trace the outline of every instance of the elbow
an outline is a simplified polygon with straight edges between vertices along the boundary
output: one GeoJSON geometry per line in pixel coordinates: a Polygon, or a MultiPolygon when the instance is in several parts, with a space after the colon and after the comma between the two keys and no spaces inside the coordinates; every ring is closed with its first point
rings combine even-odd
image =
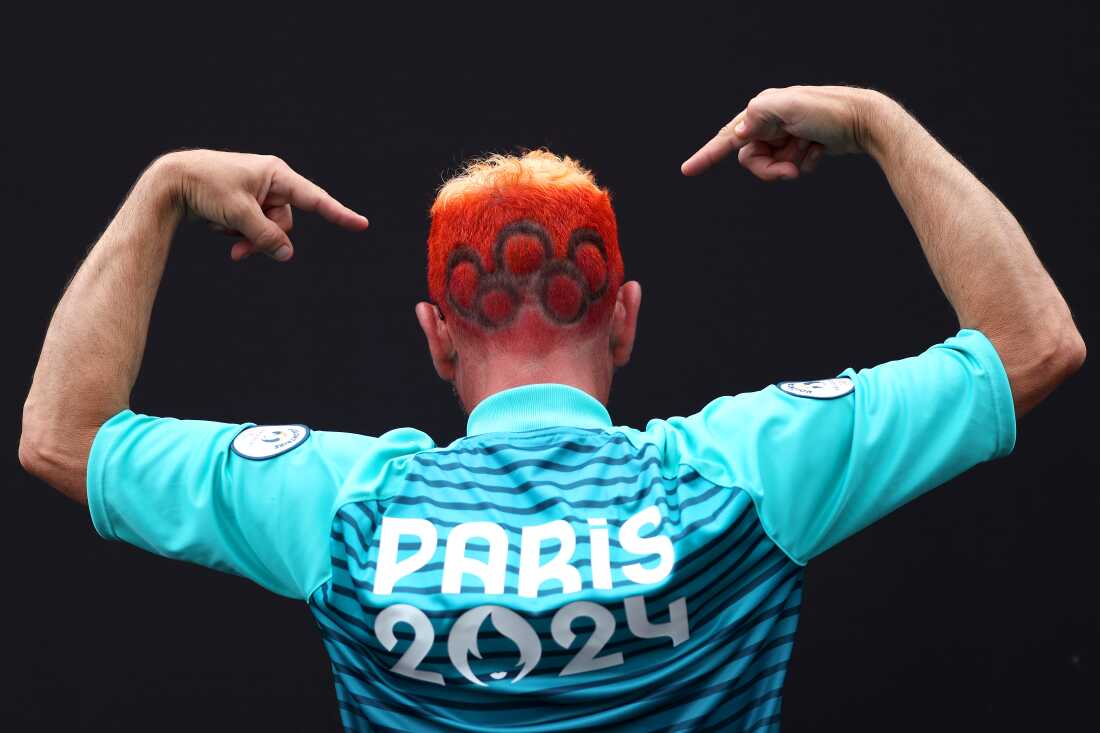
{"type": "Polygon", "coordinates": [[[24,429],[20,438],[18,450],[18,457],[20,464],[25,471],[36,478],[50,483],[52,461],[50,457],[51,452],[38,433],[29,433],[24,429]]]}
{"type": "Polygon", "coordinates": [[[23,469],[28,473],[37,476],[41,459],[40,455],[37,448],[24,432],[20,439],[18,449],[18,460],[23,469]]]}
{"type": "Polygon", "coordinates": [[[24,471],[40,479],[44,471],[45,457],[46,452],[43,443],[41,432],[35,425],[30,403],[24,404],[22,426],[18,448],[18,460],[24,471]]]}
{"type": "Polygon", "coordinates": [[[74,440],[75,436],[64,438],[58,435],[56,431],[47,429],[28,404],[24,408],[23,422],[18,449],[18,458],[21,466],[26,472],[76,501],[86,504],[85,476],[87,456],[74,449],[79,444],[90,441],[74,440]]]}
{"type": "Polygon", "coordinates": [[[1048,330],[1044,338],[1032,346],[1031,368],[1026,371],[1033,376],[1022,381],[1030,386],[1031,399],[1027,401],[1028,409],[1042,400],[1082,368],[1086,355],[1086,348],[1083,338],[1072,322],[1061,328],[1048,330]]]}
{"type": "Polygon", "coordinates": [[[1081,335],[1071,320],[1067,320],[1056,326],[1036,329],[1032,336],[1012,344],[998,344],[1008,375],[1018,417],[1027,413],[1044,400],[1065,381],[1081,369],[1086,358],[1086,345],[1081,335]]]}
{"type": "Polygon", "coordinates": [[[18,449],[18,458],[21,466],[26,472],[39,479],[49,483],[54,472],[52,468],[56,462],[56,451],[52,448],[48,433],[36,418],[29,402],[24,407],[22,426],[18,449]]]}
{"type": "Polygon", "coordinates": [[[1083,338],[1074,324],[1070,323],[1066,329],[1056,348],[1050,358],[1052,365],[1052,369],[1059,377],[1059,382],[1068,378],[1080,370],[1084,364],[1087,354],[1087,349],[1083,338]]]}
{"type": "Polygon", "coordinates": [[[1078,330],[1074,329],[1074,333],[1076,337],[1075,346],[1072,356],[1072,372],[1076,372],[1082,368],[1086,359],[1087,354],[1087,350],[1085,342],[1078,330]]]}

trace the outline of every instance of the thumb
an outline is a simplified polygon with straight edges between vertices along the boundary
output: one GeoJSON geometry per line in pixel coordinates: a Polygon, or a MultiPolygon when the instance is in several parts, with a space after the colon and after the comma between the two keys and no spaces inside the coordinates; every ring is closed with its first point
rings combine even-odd
{"type": "Polygon", "coordinates": [[[247,206],[236,224],[236,228],[253,246],[252,251],[263,253],[279,261],[285,261],[290,259],[293,253],[293,247],[285,231],[275,222],[265,215],[258,202],[249,196],[247,206]]]}
{"type": "Polygon", "coordinates": [[[754,120],[750,118],[749,110],[745,109],[733,123],[733,132],[739,137],[746,140],[751,139],[754,129],[761,126],[761,121],[758,119],[754,120]]]}
{"type": "Polygon", "coordinates": [[[769,141],[786,134],[782,128],[785,123],[783,114],[784,108],[781,92],[770,95],[760,95],[751,100],[734,124],[733,129],[734,133],[744,141],[753,140],[769,141]]]}

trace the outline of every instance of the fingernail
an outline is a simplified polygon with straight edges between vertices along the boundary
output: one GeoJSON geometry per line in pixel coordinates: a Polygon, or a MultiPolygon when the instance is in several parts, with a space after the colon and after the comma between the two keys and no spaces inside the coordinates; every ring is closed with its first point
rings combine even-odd
{"type": "Polygon", "coordinates": [[[736,133],[741,134],[745,132],[746,128],[746,124],[744,120],[742,120],[734,128],[736,133]]]}
{"type": "Polygon", "coordinates": [[[273,257],[278,261],[285,261],[289,259],[291,255],[291,250],[289,245],[283,245],[275,251],[273,257]]]}

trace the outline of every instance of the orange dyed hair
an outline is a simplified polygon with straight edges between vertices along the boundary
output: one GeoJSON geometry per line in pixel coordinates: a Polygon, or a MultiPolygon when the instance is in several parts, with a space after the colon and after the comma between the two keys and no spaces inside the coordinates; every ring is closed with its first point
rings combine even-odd
{"type": "Polygon", "coordinates": [[[430,296],[447,317],[488,331],[508,326],[525,304],[541,308],[551,324],[584,328],[604,321],[623,280],[623,264],[617,237],[617,225],[608,190],[597,185],[592,173],[568,156],[560,157],[546,150],[531,150],[519,156],[495,154],[468,162],[460,173],[441,185],[430,211],[431,225],[428,240],[428,283],[430,296]]]}

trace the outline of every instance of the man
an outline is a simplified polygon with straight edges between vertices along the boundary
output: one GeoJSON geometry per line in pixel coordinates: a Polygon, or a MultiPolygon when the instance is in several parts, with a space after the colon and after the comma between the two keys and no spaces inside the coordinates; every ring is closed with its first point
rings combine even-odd
{"type": "Polygon", "coordinates": [[[791,86],[760,94],[681,168],[694,176],[732,152],[761,180],[794,179],[811,171],[823,154],[870,153],[885,172],[958,319],[960,332],[917,355],[822,380],[777,383],[751,393],[719,397],[691,417],[651,421],[644,430],[614,425],[605,408],[614,371],[630,358],[641,300],[640,284],[626,281],[609,196],[577,162],[541,152],[479,160],[441,188],[432,209],[427,272],[432,300],[415,309],[435,366],[469,411],[468,436],[440,448],[423,432],[404,427],[376,437],[313,430],[303,425],[256,426],[140,416],[127,407],[173,230],[187,210],[240,237],[230,255],[290,259],[292,206],[358,231],[368,222],[275,158],[207,151],[169,153],[147,169],[65,292],[51,323],[25,408],[20,457],[25,468],[89,508],[97,532],[160,553],[243,575],[276,592],[308,601],[331,659],[342,719],[348,730],[773,730],[779,727],[780,694],[798,617],[803,566],[809,559],[920,494],[977,464],[1012,452],[1018,418],[1082,365],[1086,349],[1064,301],[1009,211],[895,102],[872,89],[791,86]]]}

